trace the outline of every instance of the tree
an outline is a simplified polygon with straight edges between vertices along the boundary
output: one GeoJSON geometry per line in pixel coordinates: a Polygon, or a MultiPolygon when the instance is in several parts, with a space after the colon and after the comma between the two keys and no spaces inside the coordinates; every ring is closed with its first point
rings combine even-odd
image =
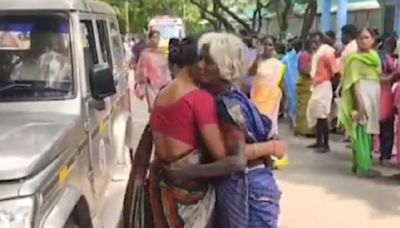
{"type": "Polygon", "coordinates": [[[199,22],[201,18],[200,12],[196,6],[190,4],[189,0],[164,0],[160,1],[156,0],[101,0],[112,5],[117,13],[122,32],[124,32],[127,23],[129,24],[129,30],[133,32],[142,32],[147,29],[148,21],[153,17],[158,14],[165,14],[174,15],[182,17],[187,24],[187,28],[196,29],[199,27],[199,22]],[[127,8],[125,2],[128,2],[128,7],[127,8]],[[126,21],[129,17],[129,23],[126,21]]]}
{"type": "Polygon", "coordinates": [[[252,25],[252,30],[257,32],[258,33],[260,32],[263,22],[263,16],[264,11],[268,11],[269,7],[272,5],[272,1],[269,1],[265,3],[264,4],[262,0],[256,0],[255,5],[255,9],[253,10],[252,25]]]}
{"type": "Polygon", "coordinates": [[[224,15],[221,11],[220,7],[219,0],[214,0],[210,1],[206,0],[190,0],[190,3],[196,6],[200,11],[203,18],[209,21],[213,25],[215,29],[219,29],[220,27],[219,22],[223,25],[226,30],[231,31],[231,32],[235,30],[234,27],[224,15]]]}
{"type": "Polygon", "coordinates": [[[283,1],[277,0],[279,1],[273,1],[272,4],[273,12],[275,12],[279,27],[280,32],[279,36],[281,39],[285,39],[286,37],[287,32],[288,28],[288,19],[292,12],[292,11],[294,4],[293,0],[281,0],[283,1]]]}
{"type": "Polygon", "coordinates": [[[160,1],[156,0],[102,0],[112,5],[115,8],[123,33],[127,24],[129,25],[129,30],[135,32],[142,32],[146,30],[149,19],[158,14],[166,12],[181,16],[184,20],[188,29],[194,32],[204,29],[200,22],[201,20],[205,20],[212,26],[214,30],[219,30],[223,29],[230,32],[234,32],[238,29],[242,29],[248,34],[257,34],[261,31],[264,19],[267,14],[275,14],[280,30],[279,37],[285,40],[288,28],[288,19],[294,13],[293,9],[296,4],[302,4],[306,5],[306,10],[301,16],[303,20],[301,32],[301,37],[305,37],[311,28],[317,13],[318,0],[164,0],[160,1]],[[252,15],[249,15],[248,9],[253,9],[252,15]],[[129,3],[126,9],[125,1],[129,3]],[[174,9],[173,13],[167,9],[174,9]],[[129,18],[129,23],[127,22],[127,18],[129,18]]]}
{"type": "Polygon", "coordinates": [[[301,32],[301,38],[306,38],[314,22],[315,18],[317,14],[318,6],[317,0],[298,0],[300,3],[307,4],[306,10],[305,11],[303,15],[303,20],[301,32]]]}

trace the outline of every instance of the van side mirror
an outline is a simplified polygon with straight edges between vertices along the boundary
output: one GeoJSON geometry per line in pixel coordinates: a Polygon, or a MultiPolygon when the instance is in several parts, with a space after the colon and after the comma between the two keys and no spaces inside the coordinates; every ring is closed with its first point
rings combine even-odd
{"type": "Polygon", "coordinates": [[[110,96],[115,95],[116,91],[114,80],[113,73],[111,69],[108,65],[97,65],[90,71],[89,78],[91,93],[94,100],[101,101],[110,96]]]}

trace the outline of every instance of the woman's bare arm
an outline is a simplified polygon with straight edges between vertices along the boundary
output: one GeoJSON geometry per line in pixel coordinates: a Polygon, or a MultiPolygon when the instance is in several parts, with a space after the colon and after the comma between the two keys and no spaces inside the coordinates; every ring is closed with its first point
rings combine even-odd
{"type": "Polygon", "coordinates": [[[392,73],[388,75],[383,75],[381,78],[381,82],[391,82],[393,79],[395,75],[396,74],[392,73]]]}
{"type": "Polygon", "coordinates": [[[170,167],[170,171],[173,176],[179,179],[185,180],[189,179],[206,178],[212,178],[225,176],[235,172],[244,170],[246,167],[246,158],[243,152],[244,148],[244,144],[238,144],[236,151],[237,155],[228,156],[220,160],[218,160],[212,163],[204,164],[195,164],[181,165],[174,167],[175,166],[170,167]]]}
{"type": "Polygon", "coordinates": [[[244,170],[247,164],[247,160],[254,160],[269,155],[273,155],[279,158],[283,157],[286,153],[287,149],[286,144],[280,141],[271,140],[271,141],[261,143],[249,144],[245,145],[244,136],[240,130],[234,126],[225,126],[225,130],[227,133],[222,138],[222,133],[218,127],[215,128],[211,125],[201,130],[203,135],[203,136],[212,156],[217,161],[206,164],[196,164],[180,165],[175,167],[171,167],[171,171],[173,175],[179,178],[184,179],[209,178],[225,176],[235,172],[244,170]],[[232,152],[227,157],[225,150],[232,152]]]}
{"type": "Polygon", "coordinates": [[[354,86],[353,87],[353,92],[356,98],[357,106],[357,121],[362,122],[367,118],[366,114],[365,105],[363,101],[361,93],[362,93],[359,83],[360,82],[356,82],[354,86]]]}
{"type": "Polygon", "coordinates": [[[269,155],[277,157],[279,159],[285,156],[287,152],[287,146],[285,142],[280,140],[271,140],[267,142],[256,143],[252,144],[246,144],[245,148],[245,152],[247,160],[250,161],[258,159],[269,155]]]}
{"type": "Polygon", "coordinates": [[[244,153],[245,145],[244,137],[240,135],[239,131],[231,132],[224,137],[222,135],[221,131],[217,125],[209,125],[200,129],[201,135],[211,154],[210,155],[217,161],[206,164],[191,164],[174,166],[170,167],[171,174],[179,179],[187,180],[185,179],[209,178],[225,176],[235,172],[244,170],[247,164],[247,160],[244,153]],[[233,154],[226,156],[225,148],[233,154]],[[238,140],[231,140],[233,136],[238,140]]]}

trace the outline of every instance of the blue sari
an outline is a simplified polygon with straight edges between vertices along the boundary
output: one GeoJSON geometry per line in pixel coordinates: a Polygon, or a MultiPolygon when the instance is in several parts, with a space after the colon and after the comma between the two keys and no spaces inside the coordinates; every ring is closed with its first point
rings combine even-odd
{"type": "MultiPolygon", "coordinates": [[[[248,169],[244,172],[239,172],[223,178],[217,181],[216,185],[217,203],[217,209],[218,227],[231,228],[277,228],[279,212],[279,205],[281,194],[272,172],[272,168],[265,166],[248,169]]],[[[223,94],[217,96],[217,103],[219,119],[228,124],[234,125],[245,132],[247,143],[262,142],[266,141],[270,138],[272,123],[270,119],[260,113],[258,110],[246,96],[237,90],[232,90],[223,94]]]]}
{"type": "Polygon", "coordinates": [[[288,114],[291,119],[291,120],[295,121],[296,120],[297,110],[297,83],[299,74],[298,71],[298,65],[299,57],[298,53],[294,50],[292,50],[285,55],[282,61],[286,66],[286,70],[284,78],[284,82],[286,91],[286,95],[288,103],[288,114]]]}

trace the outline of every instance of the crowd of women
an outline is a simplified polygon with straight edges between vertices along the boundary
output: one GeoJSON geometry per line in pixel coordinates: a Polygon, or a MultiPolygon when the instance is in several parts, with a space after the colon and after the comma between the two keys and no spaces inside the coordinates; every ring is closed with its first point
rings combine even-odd
{"type": "MultiPolygon", "coordinates": [[[[287,68],[284,78],[284,88],[287,95],[287,113],[294,127],[294,134],[316,137],[316,143],[309,146],[320,153],[330,152],[329,139],[330,132],[339,128],[344,130],[345,134],[350,142],[353,154],[353,172],[360,176],[367,177],[373,177],[381,175],[373,167],[373,152],[379,155],[380,164],[388,163],[392,159],[393,151],[400,149],[400,131],[395,132],[400,121],[396,121],[399,107],[400,91],[397,81],[400,74],[400,63],[398,59],[397,34],[393,34],[382,38],[376,31],[366,28],[358,29],[355,25],[348,24],[341,29],[341,42],[337,42],[333,32],[310,34],[309,39],[303,41],[303,49],[299,48],[298,41],[293,42],[292,49],[282,59],[287,68]]],[[[399,153],[397,153],[398,161],[400,161],[399,153]]]]}
{"type": "Polygon", "coordinates": [[[357,175],[370,177],[378,174],[372,168],[372,150],[378,151],[382,162],[391,159],[394,140],[395,115],[400,97],[400,90],[394,86],[398,72],[395,58],[396,40],[392,37],[384,40],[380,50],[374,31],[366,28],[358,30],[353,24],[342,27],[342,46],[336,41],[334,33],[312,33],[307,40],[292,40],[286,53],[277,50],[278,44],[273,36],[265,36],[258,45],[250,39],[226,33],[206,33],[197,40],[190,37],[171,40],[168,58],[158,48],[159,34],[156,30],[149,33],[148,42],[141,46],[139,57],[134,57],[135,79],[135,93],[140,98],[146,98],[149,107],[150,121],[143,133],[132,160],[132,168],[125,197],[121,227],[150,228],[187,228],[220,227],[233,228],[258,227],[262,228],[277,227],[281,194],[273,174],[276,161],[285,157],[287,146],[279,137],[278,119],[282,113],[289,119],[295,135],[316,136],[316,143],[309,146],[319,153],[330,152],[329,135],[334,119],[350,139],[353,155],[353,170],[357,175]]]}

